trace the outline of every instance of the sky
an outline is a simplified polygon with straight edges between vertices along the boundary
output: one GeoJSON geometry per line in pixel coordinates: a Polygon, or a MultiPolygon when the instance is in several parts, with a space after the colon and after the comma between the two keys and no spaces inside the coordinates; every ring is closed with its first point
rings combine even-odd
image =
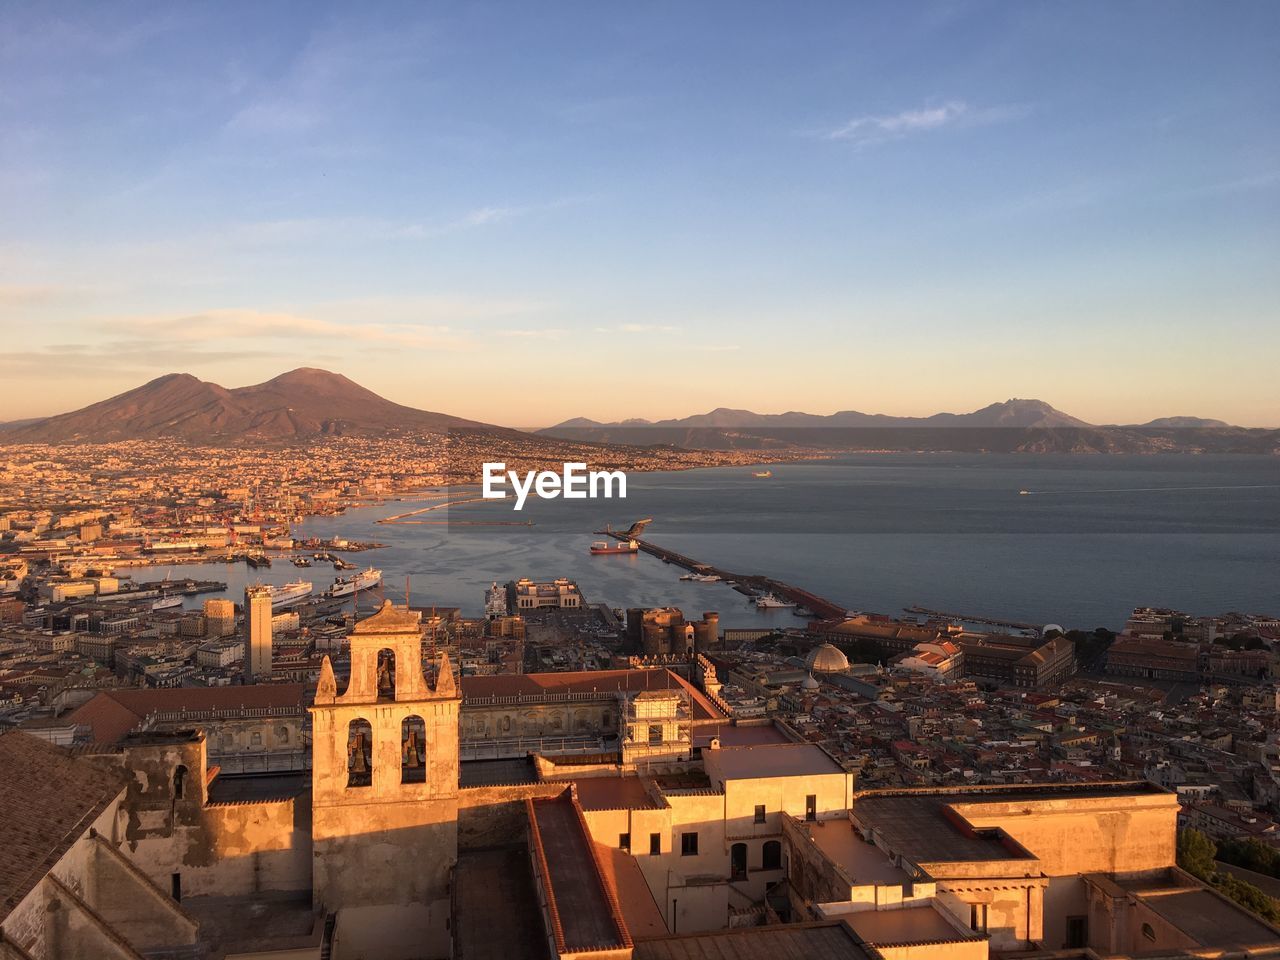
{"type": "Polygon", "coordinates": [[[538,427],[578,415],[600,420],[681,416],[728,405],[762,412],[859,410],[905,415],[968,411],[1010,397],[1035,397],[1097,424],[1196,414],[1250,426],[1280,426],[1275,366],[1280,348],[1280,4],[1272,2],[1037,2],[573,3],[0,3],[0,421],[68,411],[173,371],[237,387],[304,365],[335,370],[400,403],[501,424],[538,427]]]}

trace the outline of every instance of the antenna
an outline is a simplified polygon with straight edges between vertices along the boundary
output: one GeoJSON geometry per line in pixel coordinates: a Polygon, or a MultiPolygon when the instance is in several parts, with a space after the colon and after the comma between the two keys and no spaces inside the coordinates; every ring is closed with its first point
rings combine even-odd
{"type": "Polygon", "coordinates": [[[411,575],[406,574],[405,581],[405,586],[406,608],[409,608],[410,604],[410,587],[411,575]]]}

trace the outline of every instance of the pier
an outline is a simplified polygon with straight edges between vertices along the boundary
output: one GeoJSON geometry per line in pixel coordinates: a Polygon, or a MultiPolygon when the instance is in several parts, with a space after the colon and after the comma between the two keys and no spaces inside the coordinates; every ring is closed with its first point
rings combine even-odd
{"type": "Polygon", "coordinates": [[[743,593],[766,592],[779,596],[806,608],[821,619],[844,619],[849,613],[849,608],[845,605],[784,582],[760,575],[736,573],[701,562],[684,555],[631,535],[631,529],[624,533],[607,529],[596,533],[623,541],[634,540],[641,551],[694,573],[718,575],[723,581],[734,583],[736,589],[743,593]]]}

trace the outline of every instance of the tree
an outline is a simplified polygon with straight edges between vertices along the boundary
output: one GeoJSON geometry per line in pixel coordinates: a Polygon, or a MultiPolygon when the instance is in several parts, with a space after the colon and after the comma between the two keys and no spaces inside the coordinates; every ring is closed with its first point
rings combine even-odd
{"type": "Polygon", "coordinates": [[[1205,882],[1210,882],[1215,873],[1215,856],[1218,848],[1206,835],[1197,830],[1189,829],[1179,833],[1177,843],[1177,863],[1185,870],[1205,882]]]}

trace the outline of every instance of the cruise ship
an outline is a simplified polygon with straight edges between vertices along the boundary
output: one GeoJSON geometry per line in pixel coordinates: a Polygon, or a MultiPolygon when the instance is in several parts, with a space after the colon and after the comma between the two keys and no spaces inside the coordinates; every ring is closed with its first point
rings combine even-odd
{"type": "Polygon", "coordinates": [[[338,598],[352,595],[358,592],[378,586],[382,581],[382,571],[371,566],[365,570],[348,577],[337,577],[325,595],[330,598],[338,598]]]}
{"type": "Polygon", "coordinates": [[[171,594],[160,597],[152,602],[151,607],[153,611],[164,609],[179,607],[183,605],[184,599],[181,594],[171,594]]]}
{"type": "Polygon", "coordinates": [[[298,601],[310,595],[313,590],[313,583],[308,581],[296,580],[281,586],[269,586],[273,607],[284,606],[298,601]]]}

